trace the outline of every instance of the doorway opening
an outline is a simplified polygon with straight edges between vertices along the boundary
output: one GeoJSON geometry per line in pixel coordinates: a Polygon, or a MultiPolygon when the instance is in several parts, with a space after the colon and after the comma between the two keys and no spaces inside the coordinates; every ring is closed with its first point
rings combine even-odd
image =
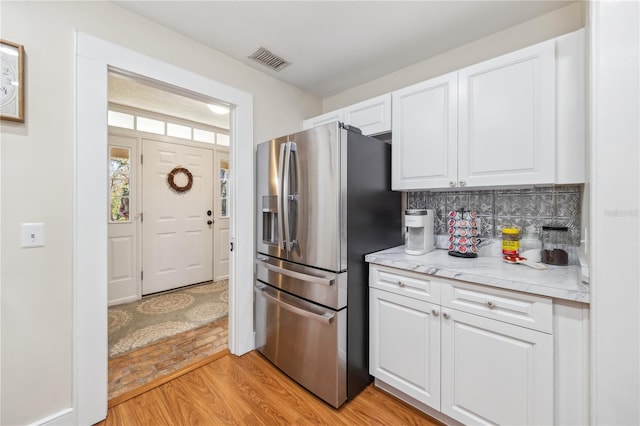
{"type": "Polygon", "coordinates": [[[212,100],[206,102],[148,81],[110,70],[108,82],[109,167],[108,234],[108,356],[108,393],[110,406],[147,390],[167,377],[173,377],[208,358],[217,357],[219,352],[228,350],[229,223],[230,211],[229,192],[230,168],[229,163],[230,123],[228,106],[212,100]]]}
{"type": "Polygon", "coordinates": [[[254,349],[252,300],[254,249],[253,193],[254,189],[253,170],[254,153],[253,128],[253,99],[251,94],[187,70],[82,32],[76,32],[76,71],[75,76],[76,98],[75,115],[74,242],[73,258],[74,318],[73,323],[74,349],[73,424],[93,424],[103,419],[107,411],[107,387],[95,385],[107,382],[107,365],[104,361],[107,353],[107,260],[105,254],[107,243],[107,224],[104,217],[107,206],[108,179],[106,168],[108,148],[107,111],[108,73],[110,69],[126,70],[137,76],[144,76],[207,99],[221,99],[234,106],[231,110],[231,137],[230,162],[235,174],[231,195],[230,237],[233,247],[230,259],[229,320],[229,351],[236,356],[254,349]]]}

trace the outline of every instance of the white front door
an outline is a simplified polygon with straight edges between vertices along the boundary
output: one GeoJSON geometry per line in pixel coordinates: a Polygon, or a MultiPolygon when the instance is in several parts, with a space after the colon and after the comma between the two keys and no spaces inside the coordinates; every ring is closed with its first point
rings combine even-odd
{"type": "Polygon", "coordinates": [[[212,280],[212,240],[213,226],[207,212],[213,209],[213,195],[212,150],[163,142],[143,138],[143,274],[142,295],[168,290],[191,284],[212,280]],[[169,173],[173,176],[173,189],[169,182],[169,173]],[[193,185],[187,189],[190,179],[193,185]]]}
{"type": "Polygon", "coordinates": [[[137,249],[137,161],[138,157],[136,148],[137,138],[113,134],[109,133],[109,211],[107,212],[108,230],[108,305],[130,302],[136,299],[139,273],[137,249]]]}
{"type": "Polygon", "coordinates": [[[214,209],[213,213],[214,227],[214,281],[228,279],[229,275],[229,258],[230,248],[229,231],[230,201],[229,197],[230,191],[230,176],[229,155],[227,151],[221,151],[217,150],[215,154],[214,175],[214,180],[216,180],[215,191],[214,209]]]}

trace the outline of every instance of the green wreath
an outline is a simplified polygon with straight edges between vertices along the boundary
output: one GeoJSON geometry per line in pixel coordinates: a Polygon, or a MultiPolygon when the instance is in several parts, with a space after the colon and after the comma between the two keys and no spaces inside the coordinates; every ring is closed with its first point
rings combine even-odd
{"type": "Polygon", "coordinates": [[[176,167],[168,173],[167,178],[167,182],[170,187],[175,191],[179,193],[187,192],[192,188],[193,182],[193,176],[191,172],[187,169],[183,167],[176,167]],[[178,186],[175,182],[175,176],[182,173],[186,175],[188,180],[186,185],[182,186],[178,186]]]}

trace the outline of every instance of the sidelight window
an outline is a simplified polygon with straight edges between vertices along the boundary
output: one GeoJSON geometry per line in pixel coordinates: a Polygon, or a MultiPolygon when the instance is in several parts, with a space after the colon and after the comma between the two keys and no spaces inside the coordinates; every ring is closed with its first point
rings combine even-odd
{"type": "Polygon", "coordinates": [[[111,222],[127,222],[131,220],[129,215],[130,209],[130,184],[131,170],[130,166],[131,152],[130,148],[112,146],[110,149],[110,165],[109,174],[110,192],[109,217],[111,222]]]}
{"type": "Polygon", "coordinates": [[[220,165],[219,175],[220,187],[220,204],[221,208],[220,215],[221,218],[229,218],[229,166],[227,161],[222,161],[220,165]]]}

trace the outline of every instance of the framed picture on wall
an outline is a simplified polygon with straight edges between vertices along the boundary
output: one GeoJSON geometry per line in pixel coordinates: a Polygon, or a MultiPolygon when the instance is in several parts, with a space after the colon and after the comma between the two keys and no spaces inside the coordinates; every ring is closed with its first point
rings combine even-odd
{"type": "Polygon", "coordinates": [[[24,122],[24,46],[4,40],[0,40],[0,80],[1,85],[0,90],[0,119],[18,122],[24,122]]]}

